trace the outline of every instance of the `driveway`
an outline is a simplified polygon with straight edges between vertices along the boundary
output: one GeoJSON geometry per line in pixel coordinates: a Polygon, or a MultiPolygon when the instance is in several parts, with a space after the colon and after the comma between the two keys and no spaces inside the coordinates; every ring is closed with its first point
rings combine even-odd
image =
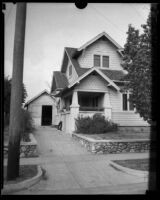
{"type": "Polygon", "coordinates": [[[148,153],[140,153],[118,154],[99,155],[93,154],[89,152],[72,138],[71,135],[58,131],[54,128],[48,127],[40,127],[36,130],[35,134],[38,144],[38,149],[40,156],[37,158],[21,158],[21,164],[40,164],[46,171],[46,178],[42,180],[38,183],[27,190],[23,190],[14,194],[145,194],[148,185],[146,181],[142,178],[132,175],[126,174],[120,171],[116,170],[109,165],[109,160],[119,159],[136,158],[141,158],[148,157],[148,153]]]}

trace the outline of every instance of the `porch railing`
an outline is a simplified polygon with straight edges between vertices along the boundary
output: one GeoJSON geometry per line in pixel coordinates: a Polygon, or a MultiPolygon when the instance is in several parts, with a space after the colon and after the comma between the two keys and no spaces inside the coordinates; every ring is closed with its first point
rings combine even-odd
{"type": "Polygon", "coordinates": [[[80,106],[79,110],[82,111],[104,111],[104,108],[100,107],[92,107],[84,106],[80,106]]]}

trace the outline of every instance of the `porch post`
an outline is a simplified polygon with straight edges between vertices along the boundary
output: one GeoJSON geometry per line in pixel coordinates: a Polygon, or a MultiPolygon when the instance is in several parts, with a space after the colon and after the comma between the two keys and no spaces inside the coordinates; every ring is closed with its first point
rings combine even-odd
{"type": "Polygon", "coordinates": [[[104,95],[104,100],[103,104],[105,117],[109,119],[110,121],[111,117],[112,109],[110,102],[109,94],[107,91],[104,95]]]}
{"type": "Polygon", "coordinates": [[[75,129],[75,118],[77,118],[79,113],[79,108],[78,99],[78,95],[77,91],[73,91],[72,99],[72,103],[70,107],[70,125],[69,123],[70,128],[69,128],[72,133],[75,129]]]}

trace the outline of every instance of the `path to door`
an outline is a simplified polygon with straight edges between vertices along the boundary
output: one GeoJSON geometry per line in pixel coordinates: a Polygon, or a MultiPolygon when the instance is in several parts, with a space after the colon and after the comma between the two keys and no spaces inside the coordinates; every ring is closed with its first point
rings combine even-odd
{"type": "Polygon", "coordinates": [[[134,158],[144,158],[148,157],[148,153],[126,154],[121,154],[99,155],[92,154],[82,147],[69,135],[50,127],[39,127],[36,132],[35,135],[38,142],[38,146],[40,157],[36,158],[21,159],[21,164],[39,164],[46,170],[47,180],[42,180],[37,184],[27,190],[21,191],[15,194],[144,194],[147,189],[147,182],[142,178],[124,173],[116,170],[109,166],[109,160],[119,159],[134,158]]]}

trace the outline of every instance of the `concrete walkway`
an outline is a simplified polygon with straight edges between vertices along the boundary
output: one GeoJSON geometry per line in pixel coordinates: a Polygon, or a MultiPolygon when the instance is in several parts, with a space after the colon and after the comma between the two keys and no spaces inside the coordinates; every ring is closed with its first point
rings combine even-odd
{"type": "Polygon", "coordinates": [[[145,153],[114,154],[96,155],[86,151],[87,150],[74,140],[70,135],[50,127],[41,127],[36,129],[35,136],[37,140],[40,157],[36,158],[21,158],[20,164],[40,164],[46,171],[47,180],[42,180],[37,184],[27,190],[21,191],[14,194],[145,194],[147,187],[147,181],[143,178],[127,174],[117,170],[109,166],[109,160],[120,159],[143,158],[147,158],[149,154],[145,153]]]}

